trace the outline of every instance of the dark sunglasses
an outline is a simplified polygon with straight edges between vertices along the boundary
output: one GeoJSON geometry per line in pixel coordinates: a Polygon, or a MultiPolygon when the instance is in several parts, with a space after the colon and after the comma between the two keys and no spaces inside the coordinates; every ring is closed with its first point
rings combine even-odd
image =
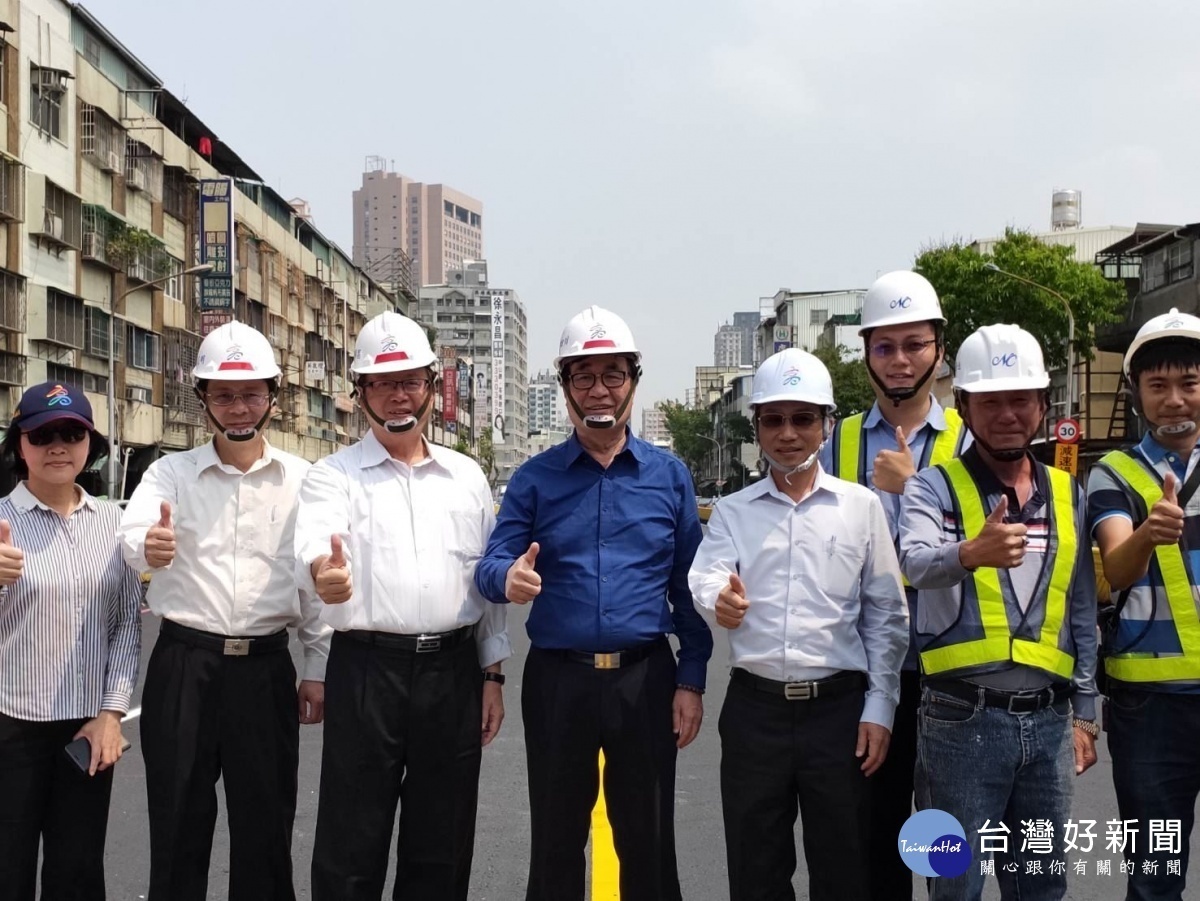
{"type": "Polygon", "coordinates": [[[759,427],[766,429],[777,429],[782,428],[785,422],[789,422],[795,429],[805,429],[810,428],[819,422],[823,418],[821,414],[809,411],[802,411],[786,415],[778,413],[763,413],[758,418],[759,427]]]}
{"type": "Polygon", "coordinates": [[[86,439],[90,431],[84,425],[59,425],[42,427],[25,433],[26,438],[32,446],[46,446],[52,444],[56,439],[60,439],[67,444],[76,444],[86,439]]]}

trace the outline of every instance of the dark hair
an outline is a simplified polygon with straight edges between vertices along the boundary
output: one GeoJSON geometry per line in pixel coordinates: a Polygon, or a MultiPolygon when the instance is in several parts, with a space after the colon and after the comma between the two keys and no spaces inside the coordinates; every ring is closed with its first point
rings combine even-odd
{"type": "Polygon", "coordinates": [[[1187,370],[1200,369],[1200,343],[1193,339],[1185,338],[1166,338],[1149,342],[1136,351],[1130,363],[1130,383],[1136,390],[1141,375],[1146,372],[1160,370],[1187,370]]]}
{"type": "MultiPolygon", "coordinates": [[[[20,480],[28,477],[28,467],[19,451],[21,430],[18,426],[10,424],[0,445],[0,463],[6,464],[20,480]]],[[[107,440],[95,430],[89,430],[89,449],[83,471],[87,471],[108,449],[109,445],[107,440]]]]}

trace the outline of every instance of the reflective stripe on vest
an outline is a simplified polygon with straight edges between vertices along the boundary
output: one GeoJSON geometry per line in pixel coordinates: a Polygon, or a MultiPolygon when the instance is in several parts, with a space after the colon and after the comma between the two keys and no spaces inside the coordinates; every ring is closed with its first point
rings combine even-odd
{"type": "MultiPolygon", "coordinates": [[[[984,637],[920,652],[922,667],[927,675],[1010,660],[1068,679],[1073,675],[1074,657],[1058,647],[1058,640],[1066,615],[1067,595],[1076,562],[1077,541],[1072,478],[1063,470],[1047,469],[1052,517],[1047,550],[1053,555],[1042,626],[1037,640],[1011,635],[999,572],[997,568],[981,567],[967,577],[973,581],[984,637]]],[[[956,459],[940,465],[948,481],[962,518],[961,529],[969,541],[982,531],[986,517],[980,492],[961,460],[956,459]]]]}
{"type": "MultiPolygon", "coordinates": [[[[1200,679],[1200,616],[1197,612],[1191,583],[1180,544],[1157,546],[1154,552],[1182,654],[1164,657],[1135,652],[1109,656],[1105,662],[1106,672],[1115,679],[1131,682],[1149,682],[1200,679]]],[[[1162,487],[1158,479],[1125,452],[1113,451],[1100,460],[1142,498],[1148,512],[1163,497],[1162,487]]]]}
{"type": "MultiPolygon", "coordinates": [[[[839,421],[836,428],[835,448],[832,458],[835,470],[833,475],[868,487],[866,473],[865,444],[863,440],[863,427],[865,414],[859,413],[839,421]]],[[[926,444],[927,459],[918,463],[917,470],[951,461],[959,452],[964,430],[961,418],[955,409],[947,408],[943,410],[947,428],[937,433],[931,448],[926,444]]]]}

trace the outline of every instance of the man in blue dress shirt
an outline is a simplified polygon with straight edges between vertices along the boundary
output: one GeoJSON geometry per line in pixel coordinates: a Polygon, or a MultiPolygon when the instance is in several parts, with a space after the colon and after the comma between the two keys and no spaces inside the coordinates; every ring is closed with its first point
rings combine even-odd
{"type": "Polygon", "coordinates": [[[493,602],[534,603],[526,623],[531,646],[524,673],[522,708],[526,737],[531,817],[531,862],[526,901],[583,901],[585,889],[585,848],[598,788],[598,753],[605,752],[605,797],[619,863],[622,901],[677,901],[681,898],[676,865],[673,818],[676,753],[694,739],[701,725],[707,661],[712,654],[712,635],[694,606],[686,577],[702,533],[690,473],[678,458],[634,437],[627,426],[640,369],[640,357],[627,324],[609,311],[591,306],[566,324],[555,363],[575,431],[567,441],[530,459],[510,479],[496,528],[475,574],[478,589],[493,602]],[[681,644],[677,663],[666,636],[673,631],[681,644]]]}

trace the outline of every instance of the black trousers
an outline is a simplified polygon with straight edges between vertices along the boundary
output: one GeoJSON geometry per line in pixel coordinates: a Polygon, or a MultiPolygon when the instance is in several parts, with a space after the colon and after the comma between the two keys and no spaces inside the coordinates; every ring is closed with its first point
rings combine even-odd
{"type": "Polygon", "coordinates": [[[731,681],[719,720],[722,751],[720,770],[731,901],[794,901],[792,878],[797,864],[794,829],[798,809],[802,822],[811,901],[869,901],[869,871],[873,864],[867,852],[868,814],[868,779],[860,772],[861,760],[855,756],[859,718],[863,709],[863,693],[853,692],[825,699],[789,701],[731,681]]]}
{"type": "Polygon", "coordinates": [[[883,765],[868,781],[871,800],[870,828],[871,894],[872,901],[913,901],[913,874],[901,857],[898,848],[899,833],[904,823],[913,814],[914,779],[917,749],[917,719],[921,693],[919,671],[901,671],[900,696],[887,756],[883,765]]]}
{"type": "Polygon", "coordinates": [[[0,901],[32,901],[35,897],[39,843],[43,854],[41,901],[104,901],[104,850],[113,776],[112,767],[91,777],[77,768],[63,751],[85,720],[34,722],[16,719],[0,714],[0,901]]]}
{"type": "Polygon", "coordinates": [[[474,842],[482,736],[482,680],[475,641],[468,640],[446,650],[426,654],[382,647],[334,632],[326,676],[326,709],[319,806],[312,865],[312,896],[315,901],[379,901],[383,892],[398,802],[401,809],[393,899],[467,901],[474,842]]]}
{"type": "Polygon", "coordinates": [[[559,652],[530,648],[524,672],[522,707],[526,739],[531,821],[531,861],[526,901],[581,901],[585,896],[585,849],[599,786],[598,757],[603,749],[606,805],[620,867],[621,901],[680,901],[674,837],[674,803],[676,748],[672,719],[676,661],[665,639],[647,658],[620,669],[602,670],[571,660],[559,652]]]}
{"type": "Polygon", "coordinates": [[[227,898],[231,901],[293,901],[291,842],[296,803],[299,720],[295,669],[286,646],[268,653],[245,656],[225,656],[160,632],[146,671],[141,727],[150,827],[150,901],[205,901],[213,834],[218,809],[215,783],[223,777],[230,836],[230,866],[227,898]]]}

